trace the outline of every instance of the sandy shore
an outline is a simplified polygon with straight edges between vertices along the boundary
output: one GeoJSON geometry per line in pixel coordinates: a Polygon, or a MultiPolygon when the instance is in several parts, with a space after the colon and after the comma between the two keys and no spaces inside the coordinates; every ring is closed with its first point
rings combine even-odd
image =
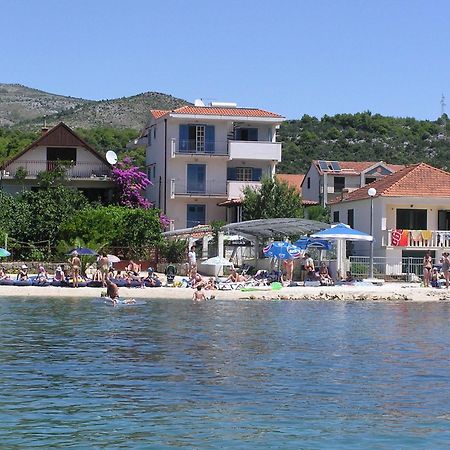
{"type": "MultiPolygon", "coordinates": [[[[279,290],[257,290],[243,292],[239,290],[214,290],[215,299],[240,300],[256,300],[271,299],[292,300],[315,299],[338,300],[417,301],[418,302],[450,300],[450,289],[423,288],[416,284],[396,283],[386,283],[381,286],[341,286],[319,287],[284,287],[279,290]]],[[[86,287],[74,289],[75,288],[16,286],[0,286],[0,297],[31,297],[94,298],[100,297],[103,289],[86,287]]],[[[163,287],[159,288],[120,288],[121,298],[152,299],[169,299],[191,300],[193,292],[192,288],[163,287]]]]}

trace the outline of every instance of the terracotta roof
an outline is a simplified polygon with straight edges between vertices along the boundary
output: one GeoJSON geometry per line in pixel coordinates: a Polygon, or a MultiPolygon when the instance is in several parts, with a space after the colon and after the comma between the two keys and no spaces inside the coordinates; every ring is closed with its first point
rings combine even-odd
{"type": "Polygon", "coordinates": [[[156,120],[157,119],[171,112],[168,110],[158,110],[154,109],[156,110],[150,110],[150,112],[153,116],[156,120]]]}
{"type": "Polygon", "coordinates": [[[299,193],[300,191],[300,187],[302,183],[305,176],[306,175],[300,174],[282,174],[280,173],[275,176],[280,180],[286,182],[290,187],[294,187],[299,193]]]}
{"type": "Polygon", "coordinates": [[[230,200],[226,200],[217,204],[219,206],[224,206],[229,207],[234,206],[238,206],[242,205],[242,199],[228,199],[230,200]]]}
{"type": "Polygon", "coordinates": [[[154,118],[157,119],[167,114],[178,114],[214,116],[249,117],[272,118],[283,119],[284,117],[278,114],[255,108],[233,108],[219,107],[197,106],[184,106],[171,111],[159,110],[152,110],[150,111],[154,118]]]}
{"type": "Polygon", "coordinates": [[[319,205],[319,202],[317,201],[312,200],[302,199],[302,204],[305,206],[312,206],[319,205]]]}
{"type": "MultiPolygon", "coordinates": [[[[404,165],[387,164],[382,161],[337,161],[343,171],[347,172],[351,174],[359,175],[365,170],[374,165],[378,163],[382,163],[391,171],[395,172],[405,167],[404,165]]],[[[315,160],[311,162],[316,166],[319,173],[323,173],[319,166],[319,160],[315,160]]],[[[326,173],[338,173],[340,172],[328,171],[326,173]]]]}
{"type": "Polygon", "coordinates": [[[350,193],[342,201],[351,201],[365,199],[369,198],[367,191],[369,187],[377,190],[377,196],[392,197],[450,197],[450,173],[431,166],[425,163],[410,165],[394,173],[350,193]]]}

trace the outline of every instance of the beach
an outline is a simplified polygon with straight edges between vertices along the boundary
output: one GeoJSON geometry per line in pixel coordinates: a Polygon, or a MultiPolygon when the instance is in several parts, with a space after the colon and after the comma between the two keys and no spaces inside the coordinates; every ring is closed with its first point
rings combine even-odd
{"type": "MultiPolygon", "coordinates": [[[[263,300],[267,299],[290,300],[309,300],[313,299],[334,300],[407,301],[421,302],[430,301],[450,301],[450,289],[424,288],[418,284],[404,283],[386,283],[379,286],[362,283],[355,283],[355,285],[346,285],[313,287],[307,286],[283,287],[278,290],[273,290],[269,287],[257,287],[249,291],[233,290],[217,290],[213,291],[216,300],[263,300]]],[[[47,286],[43,287],[31,286],[0,286],[0,297],[44,297],[77,298],[99,298],[104,289],[88,287],[76,288],[47,286]]],[[[121,287],[119,290],[121,298],[149,299],[166,299],[191,300],[194,291],[192,288],[176,287],[132,288],[121,287]]]]}

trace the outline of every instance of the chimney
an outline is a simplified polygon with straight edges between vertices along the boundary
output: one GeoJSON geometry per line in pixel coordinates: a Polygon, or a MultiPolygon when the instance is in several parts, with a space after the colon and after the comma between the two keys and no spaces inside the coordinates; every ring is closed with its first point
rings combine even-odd
{"type": "Polygon", "coordinates": [[[49,126],[48,128],[46,122],[46,117],[44,114],[44,123],[42,128],[41,129],[41,136],[45,135],[49,130],[49,126]]]}

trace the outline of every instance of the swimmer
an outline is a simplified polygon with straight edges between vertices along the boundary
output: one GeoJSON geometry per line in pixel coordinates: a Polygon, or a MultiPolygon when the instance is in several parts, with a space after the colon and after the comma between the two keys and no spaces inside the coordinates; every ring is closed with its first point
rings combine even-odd
{"type": "Polygon", "coordinates": [[[200,285],[199,285],[194,292],[193,296],[193,300],[194,302],[198,302],[206,300],[206,296],[202,286],[200,285]]]}

